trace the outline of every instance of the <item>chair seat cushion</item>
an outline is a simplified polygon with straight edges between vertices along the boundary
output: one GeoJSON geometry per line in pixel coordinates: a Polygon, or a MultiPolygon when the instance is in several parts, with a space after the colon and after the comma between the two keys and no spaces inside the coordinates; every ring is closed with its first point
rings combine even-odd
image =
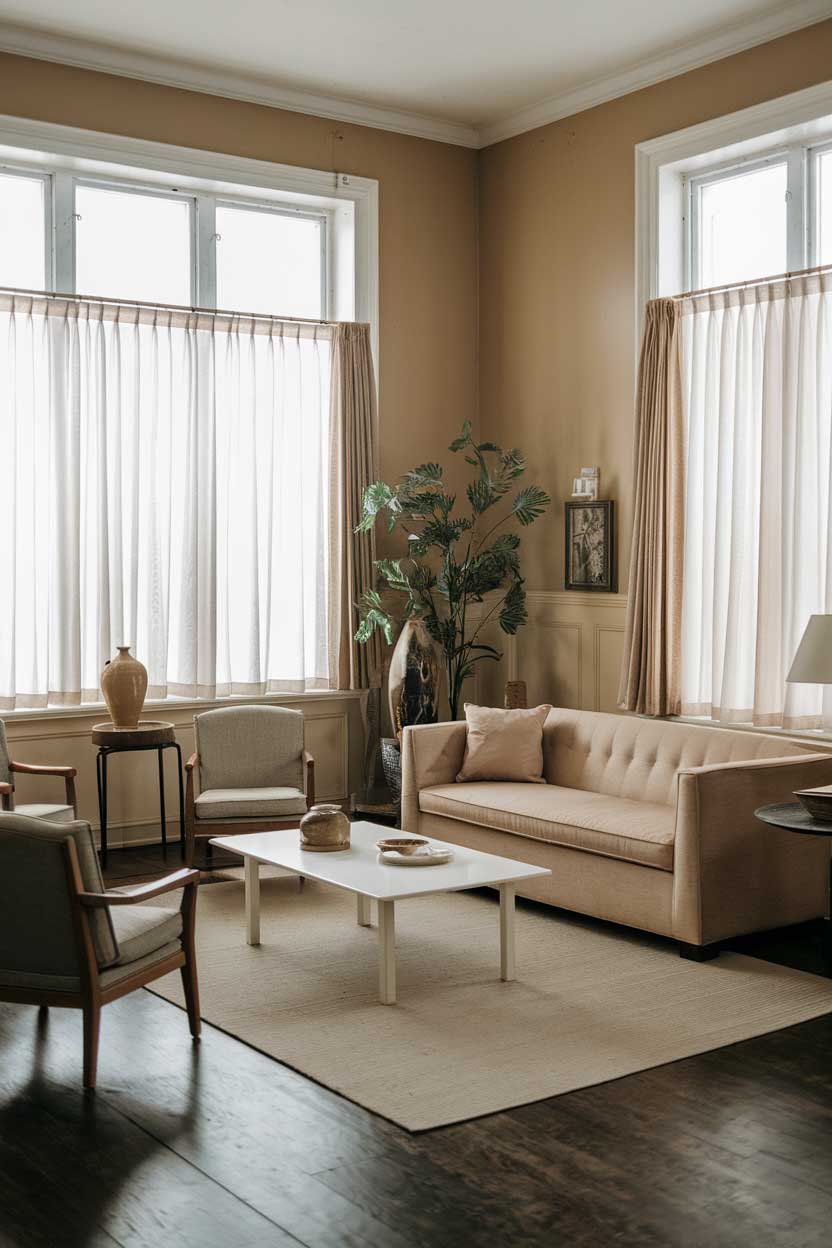
{"type": "Polygon", "coordinates": [[[141,904],[129,906],[112,906],[110,911],[120,951],[119,966],[144,958],[179,938],[182,932],[182,917],[178,910],[172,911],[165,908],[141,904]]]}
{"type": "Polygon", "coordinates": [[[111,987],[127,977],[152,967],[173,955],[180,952],[182,947],[180,940],[174,940],[135,961],[117,965],[101,972],[99,976],[99,982],[102,989],[111,987]]]}
{"type": "Polygon", "coordinates": [[[530,786],[522,783],[481,782],[444,785],[422,790],[419,796],[420,809],[425,812],[480,825],[519,836],[565,846],[668,871],[673,871],[675,808],[662,803],[648,803],[553,785],[530,786]]]}
{"type": "Polygon", "coordinates": [[[301,790],[288,787],[265,787],[261,788],[211,789],[202,792],[195,800],[195,814],[197,819],[256,818],[273,816],[278,817],[306,814],[307,808],[305,797],[301,790]]]}
{"type": "Polygon", "coordinates": [[[71,806],[50,804],[17,804],[13,813],[29,817],[47,820],[51,822],[68,823],[75,821],[75,815],[71,806]]]}

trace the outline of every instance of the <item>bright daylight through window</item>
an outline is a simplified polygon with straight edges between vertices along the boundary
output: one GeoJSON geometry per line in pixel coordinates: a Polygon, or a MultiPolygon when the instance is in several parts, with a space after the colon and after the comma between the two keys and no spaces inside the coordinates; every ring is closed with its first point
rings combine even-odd
{"type": "Polygon", "coordinates": [[[829,610],[832,569],[832,281],[827,273],[804,272],[832,262],[832,143],[816,142],[774,145],[732,161],[724,152],[697,158],[683,177],[682,205],[687,228],[685,281],[666,292],[701,291],[678,302],[684,417],[684,531],[680,706],[683,713],[724,722],[800,730],[832,727],[832,703],[820,687],[788,680],[788,670],[809,617],[829,610]]]}
{"type": "Polygon", "coordinates": [[[832,262],[832,148],[827,144],[787,146],[737,162],[720,162],[717,156],[711,168],[701,164],[685,178],[687,288],[698,289],[768,277],[814,265],[832,262]]]}
{"type": "Polygon", "coordinates": [[[331,175],[274,168],[290,185],[266,188],[257,163],[258,186],[221,180],[222,167],[180,176],[81,157],[0,150],[0,443],[6,450],[0,505],[0,582],[13,590],[0,598],[0,710],[99,701],[100,672],[119,644],[130,644],[148,669],[150,698],[296,693],[332,688],[333,621],[330,501],[334,496],[329,407],[333,332],[325,321],[354,319],[357,284],[357,190],[331,175]]]}

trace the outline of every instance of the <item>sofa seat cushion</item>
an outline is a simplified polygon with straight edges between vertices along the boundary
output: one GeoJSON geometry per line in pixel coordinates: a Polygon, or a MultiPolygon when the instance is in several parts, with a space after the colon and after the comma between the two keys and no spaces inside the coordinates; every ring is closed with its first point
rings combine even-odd
{"type": "Polygon", "coordinates": [[[157,951],[182,935],[182,917],[180,911],[142,904],[128,906],[114,906],[109,908],[120,951],[119,966],[134,962],[157,951]]]}
{"type": "Polygon", "coordinates": [[[675,809],[663,803],[648,803],[553,785],[530,786],[522,783],[480,782],[443,785],[421,790],[419,797],[420,809],[425,812],[480,825],[526,838],[544,841],[667,871],[673,871],[675,809]]]}
{"type": "Polygon", "coordinates": [[[197,819],[284,817],[305,814],[307,809],[305,797],[301,790],[289,787],[266,787],[262,788],[210,789],[202,792],[195,800],[195,814],[197,819]]]}

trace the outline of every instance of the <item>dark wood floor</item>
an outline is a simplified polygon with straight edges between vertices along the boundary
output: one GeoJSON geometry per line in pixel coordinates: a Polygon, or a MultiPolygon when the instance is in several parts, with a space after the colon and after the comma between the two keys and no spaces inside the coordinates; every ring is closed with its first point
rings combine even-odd
{"type": "MultiPolygon", "coordinates": [[[[191,1047],[183,1012],[143,990],[105,1009],[98,1093],[86,1097],[80,1093],[80,1019],[71,1011],[52,1011],[45,1022],[34,1008],[0,1005],[0,1245],[18,1248],[67,1245],[218,1248],[300,1244],[315,1248],[442,1248],[561,1245],[649,1248],[813,1248],[829,1242],[832,1213],[832,1016],[601,1086],[414,1137],[207,1026],[202,1046],[191,1047]]],[[[747,951],[814,970],[820,966],[811,928],[743,942],[747,951]]],[[[158,872],[157,851],[111,853],[110,881],[158,872]]]]}

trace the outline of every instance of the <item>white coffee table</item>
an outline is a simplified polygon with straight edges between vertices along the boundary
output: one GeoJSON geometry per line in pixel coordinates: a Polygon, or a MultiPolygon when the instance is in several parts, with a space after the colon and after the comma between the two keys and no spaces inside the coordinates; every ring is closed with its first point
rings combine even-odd
{"type": "Polygon", "coordinates": [[[260,944],[259,864],[264,863],[338,887],[357,896],[357,921],[360,926],[371,927],[371,900],[377,901],[379,941],[379,993],[382,1004],[396,1003],[395,902],[415,897],[486,886],[500,887],[500,912],[501,979],[507,981],[515,978],[514,902],[516,882],[552,874],[547,869],[440,841],[430,843],[454,850],[454,860],[448,864],[420,867],[397,866],[379,862],[375,841],[389,833],[389,829],[367,822],[356,822],[351,825],[351,848],[336,852],[311,852],[300,847],[298,829],[288,829],[211,839],[212,844],[242,857],[245,865],[245,900],[247,941],[251,945],[260,944]]]}

